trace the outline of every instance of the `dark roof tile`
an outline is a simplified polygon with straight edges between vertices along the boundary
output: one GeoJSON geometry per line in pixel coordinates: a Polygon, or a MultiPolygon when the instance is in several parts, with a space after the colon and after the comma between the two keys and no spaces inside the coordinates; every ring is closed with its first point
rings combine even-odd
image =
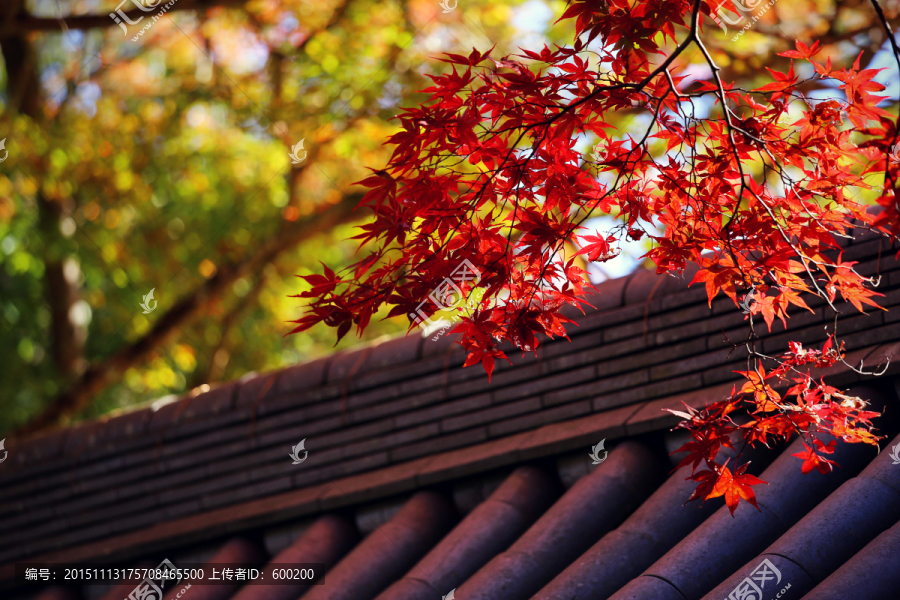
{"type": "MultiPolygon", "coordinates": [[[[326,515],[316,520],[295,542],[278,554],[268,563],[263,571],[263,579],[267,581],[273,580],[273,571],[280,566],[294,568],[299,564],[322,564],[327,571],[357,543],[358,537],[354,527],[345,519],[332,515],[326,515]]],[[[233,600],[295,600],[312,586],[301,584],[287,584],[282,582],[278,584],[258,584],[244,586],[233,596],[233,600]]]]}
{"type": "Polygon", "coordinates": [[[236,390],[241,385],[238,383],[231,383],[216,387],[204,393],[201,393],[191,399],[182,412],[181,419],[188,420],[206,417],[213,414],[217,414],[230,411],[233,407],[236,390]]]}
{"type": "Polygon", "coordinates": [[[532,369],[530,374],[525,370],[522,375],[531,375],[531,377],[524,377],[524,382],[517,385],[496,390],[492,394],[495,402],[503,402],[509,400],[517,399],[565,386],[571,386],[586,381],[594,380],[596,377],[594,365],[590,365],[577,369],[541,378],[538,369],[532,369]]]}
{"type": "MultiPolygon", "coordinates": [[[[785,333],[765,337],[762,343],[764,353],[772,354],[784,351],[789,341],[795,341],[807,346],[823,342],[830,334],[820,325],[796,330],[792,329],[785,333]]],[[[881,324],[881,316],[873,314],[868,315],[848,316],[840,321],[839,332],[842,339],[848,338],[854,340],[851,336],[854,332],[871,327],[876,327],[881,324]]]]}
{"type": "Polygon", "coordinates": [[[445,418],[440,423],[440,432],[445,433],[470,428],[527,413],[540,410],[541,406],[540,397],[534,397],[514,402],[509,402],[481,410],[472,411],[459,416],[445,418]]]}
{"type": "MultiPolygon", "coordinates": [[[[784,583],[791,583],[791,598],[799,598],[837,569],[874,538],[900,519],[900,492],[872,475],[886,477],[896,485],[900,480],[897,470],[891,467],[891,456],[882,452],[859,476],[849,480],[820,503],[760,555],[752,559],[705,596],[703,600],[713,600],[727,595],[765,559],[769,560],[781,571],[784,583]]],[[[773,593],[779,589],[774,586],[768,592],[773,593]]],[[[900,443],[900,435],[894,441],[900,443]]]]}
{"type": "Polygon", "coordinates": [[[373,347],[371,345],[355,350],[346,350],[340,351],[334,354],[328,366],[328,370],[325,377],[325,382],[329,384],[339,384],[344,382],[352,372],[354,374],[358,373],[368,354],[372,352],[373,347]]]}
{"type": "Polygon", "coordinates": [[[827,476],[815,471],[802,477],[797,474],[797,459],[790,455],[803,451],[802,440],[796,440],[759,477],[769,484],[755,489],[760,512],[750,510],[738,511],[732,516],[727,507],[722,507],[637,578],[613,595],[610,600],[629,598],[645,583],[635,583],[642,579],[651,578],[666,582],[686,598],[697,600],[750,559],[762,551],[842,483],[862,469],[869,457],[860,444],[839,444],[833,458],[843,466],[827,476]],[[742,542],[738,544],[733,543],[737,538],[742,542]]]}
{"type": "Polygon", "coordinates": [[[702,374],[702,383],[703,387],[717,386],[724,383],[734,383],[741,377],[735,372],[746,371],[747,364],[746,360],[743,361],[731,361],[721,366],[715,367],[705,371],[702,374]]]}
{"type": "Polygon", "coordinates": [[[290,367],[281,372],[281,376],[276,383],[274,393],[281,394],[304,390],[324,384],[328,365],[333,358],[332,355],[309,362],[290,367]]]}
{"type": "MultiPolygon", "coordinates": [[[[658,364],[668,358],[675,356],[692,356],[706,350],[706,341],[702,337],[661,348],[653,347],[649,350],[632,354],[627,354],[621,358],[601,361],[596,364],[597,375],[603,377],[639,368],[658,364]]],[[[605,358],[617,355],[613,352],[609,352],[605,358]]],[[[608,350],[613,350],[609,346],[605,346],[608,350]]]]}
{"type": "Polygon", "coordinates": [[[255,498],[262,487],[269,494],[292,489],[293,485],[292,476],[286,475],[281,477],[266,480],[264,484],[258,484],[235,489],[227,488],[223,490],[202,490],[203,494],[199,496],[200,502],[204,510],[214,509],[233,506],[237,503],[255,498]]]}
{"type": "Polygon", "coordinates": [[[251,411],[270,398],[274,397],[278,392],[278,380],[280,376],[280,372],[274,372],[256,376],[243,378],[238,382],[234,392],[233,405],[236,407],[251,407],[251,411]]]}
{"type": "Polygon", "coordinates": [[[628,436],[634,436],[651,431],[673,427],[681,420],[666,409],[684,411],[684,403],[694,408],[699,408],[730,396],[733,384],[723,384],[715,387],[684,393],[645,403],[639,406],[636,410],[625,422],[625,429],[628,436]]]}
{"type": "Polygon", "coordinates": [[[167,506],[162,509],[159,514],[164,519],[173,519],[187,515],[196,513],[202,510],[204,507],[202,503],[199,499],[194,498],[180,503],[167,506]]]}
{"type": "Polygon", "coordinates": [[[381,498],[414,490],[417,486],[416,477],[428,464],[432,459],[428,457],[356,476],[332,482],[327,486],[329,489],[323,493],[320,499],[321,510],[330,510],[352,504],[366,502],[381,498]]]}
{"type": "Polygon", "coordinates": [[[543,471],[528,467],[520,467],[509,476],[488,499],[481,503],[406,574],[378,596],[376,600],[434,600],[460,585],[495,555],[504,550],[522,534],[547,508],[558,496],[558,483],[543,471]]]}
{"type": "Polygon", "coordinates": [[[43,591],[39,594],[35,596],[33,600],[80,600],[76,591],[69,587],[53,586],[43,591]]]}
{"type": "MultiPolygon", "coordinates": [[[[721,350],[691,356],[686,353],[682,354],[673,348],[671,356],[675,357],[688,355],[688,358],[673,361],[650,368],[650,381],[656,381],[670,379],[686,373],[705,370],[722,363],[722,354],[721,350]]],[[[730,360],[737,360],[744,359],[749,355],[745,346],[739,346],[730,353],[730,360]]],[[[705,340],[698,340],[704,343],[705,340]]]]}
{"type": "MultiPolygon", "coordinates": [[[[623,277],[604,282],[600,287],[600,291],[589,290],[584,299],[590,303],[591,307],[585,306],[584,308],[585,312],[604,312],[622,306],[624,299],[624,291],[628,281],[629,277],[623,277]]],[[[577,322],[579,318],[584,316],[581,310],[576,307],[568,305],[562,308],[562,313],[569,318],[577,322]]]]}
{"type": "Polygon", "coordinates": [[[475,444],[487,440],[487,432],[484,426],[472,429],[464,430],[452,435],[444,435],[422,442],[401,447],[390,451],[391,462],[399,462],[431,454],[475,444]]]}
{"type": "Polygon", "coordinates": [[[731,312],[699,321],[695,321],[687,324],[677,324],[673,321],[673,326],[657,331],[652,339],[657,345],[663,346],[701,335],[718,334],[723,330],[738,326],[742,327],[746,325],[739,310],[733,307],[731,312]]]}
{"type": "MultiPolygon", "coordinates": [[[[20,440],[8,440],[5,446],[8,451],[13,451],[8,462],[19,467],[26,465],[40,464],[53,457],[57,457],[62,454],[66,439],[71,429],[65,428],[51,431],[20,440]]],[[[14,472],[8,476],[10,480],[14,479],[18,473],[14,472]]]]}
{"type": "Polygon", "coordinates": [[[301,487],[351,474],[355,472],[370,470],[390,464],[388,451],[370,452],[362,456],[331,463],[320,468],[315,468],[316,463],[312,462],[308,468],[297,472],[293,477],[295,487],[301,487]]]}
{"type": "Polygon", "coordinates": [[[802,598],[802,600],[845,600],[849,598],[863,598],[867,600],[897,600],[897,591],[900,587],[900,570],[897,559],[900,545],[900,522],[880,535],[802,598]]]}
{"type": "MultiPolygon", "coordinates": [[[[873,326],[869,329],[848,335],[842,335],[840,339],[844,340],[848,348],[852,349],[864,347],[897,339],[900,334],[900,323],[892,323],[882,326],[873,326]]],[[[880,325],[882,314],[870,315],[874,318],[876,317],[880,325]]]]}
{"type": "MultiPolygon", "coordinates": [[[[670,475],[666,480],[650,497],[615,530],[608,533],[534,596],[531,600],[555,600],[562,597],[568,600],[590,600],[607,598],[654,563],[721,506],[721,500],[700,503],[682,504],[690,495],[696,483],[687,479],[691,470],[685,467],[670,475]]],[[[771,453],[745,448],[745,459],[752,460],[757,465],[771,459],[771,453]]],[[[723,448],[719,458],[734,457],[735,451],[723,448]]]]}
{"type": "Polygon", "coordinates": [[[423,487],[434,483],[510,465],[518,462],[518,451],[524,441],[524,436],[517,435],[465,448],[452,452],[445,453],[432,457],[416,476],[417,483],[423,487]]]}
{"type": "Polygon", "coordinates": [[[582,416],[591,413],[591,403],[585,400],[578,402],[564,404],[545,410],[536,411],[526,415],[506,419],[488,426],[489,437],[494,438],[533,429],[542,425],[553,423],[566,419],[582,416]]]}
{"type": "Polygon", "coordinates": [[[398,446],[426,439],[437,435],[443,430],[438,423],[428,423],[404,429],[392,429],[391,433],[364,441],[344,446],[344,456],[348,457],[353,455],[371,452],[381,448],[398,446]]]}
{"type": "Polygon", "coordinates": [[[86,422],[75,426],[71,429],[63,444],[62,451],[65,457],[71,462],[77,462],[80,454],[92,448],[96,445],[100,435],[101,430],[105,424],[102,420],[86,422]]]}
{"type": "Polygon", "coordinates": [[[562,349],[558,344],[538,348],[541,350],[545,372],[550,373],[578,367],[587,364],[595,359],[595,353],[599,350],[597,346],[602,344],[602,335],[598,332],[591,332],[584,335],[572,336],[571,341],[566,349],[562,349]],[[566,354],[562,354],[563,350],[569,350],[566,354]],[[581,348],[589,348],[584,350],[581,348]]]}
{"type": "MultiPolygon", "coordinates": [[[[204,564],[211,565],[233,564],[256,565],[264,562],[267,558],[263,549],[258,543],[244,538],[233,538],[226,543],[204,564]]],[[[186,592],[183,597],[189,597],[193,600],[227,600],[241,585],[236,583],[194,585],[189,588],[189,596],[186,592]]],[[[163,600],[175,600],[180,596],[185,585],[191,583],[189,579],[172,587],[165,595],[163,600]]]]}
{"type": "Polygon", "coordinates": [[[638,577],[632,580],[609,599],[622,600],[686,600],[685,596],[676,588],[663,579],[653,576],[648,576],[644,577],[638,577]]]}
{"type": "Polygon", "coordinates": [[[615,376],[592,380],[588,383],[545,392],[542,396],[546,405],[551,406],[561,403],[593,397],[613,390],[632,389],[649,381],[649,374],[647,370],[639,370],[615,376]]]}
{"type": "Polygon", "coordinates": [[[753,559],[738,571],[742,575],[729,578],[713,592],[704,596],[704,600],[713,598],[719,600],[732,592],[738,584],[755,572],[757,577],[753,581],[764,584],[760,587],[765,595],[771,595],[773,599],[777,594],[781,594],[780,599],[789,600],[795,600],[800,598],[815,586],[815,579],[799,565],[788,558],[776,555],[767,554],[753,559]],[[768,564],[764,563],[766,559],[768,564]]]}
{"type": "Polygon", "coordinates": [[[458,588],[459,597],[469,600],[527,600],[553,577],[605,533],[615,527],[652,492],[661,475],[660,466],[654,456],[644,447],[633,442],[626,442],[611,450],[607,459],[592,473],[581,479],[506,551],[497,555],[458,588]]]}
{"type": "Polygon", "coordinates": [[[444,402],[423,409],[404,412],[394,417],[394,425],[399,428],[413,425],[431,420],[436,420],[448,416],[468,411],[473,411],[490,404],[490,394],[484,394],[472,396],[467,396],[459,400],[444,402]]]}
{"type": "Polygon", "coordinates": [[[411,498],[391,520],[374,531],[355,547],[349,554],[327,573],[321,585],[313,586],[304,594],[304,600],[359,600],[371,598],[401,576],[449,530],[455,518],[455,512],[451,503],[441,496],[430,492],[419,492],[411,498]]]}
{"type": "MultiPolygon", "coordinates": [[[[701,388],[703,384],[701,374],[698,373],[624,389],[620,391],[611,393],[604,393],[593,400],[593,410],[598,411],[622,405],[644,401],[693,389],[701,388]]],[[[647,372],[642,371],[643,379],[649,378],[647,372]]]]}
{"type": "MultiPolygon", "coordinates": [[[[900,520],[900,492],[878,481],[861,475],[846,482],[824,500],[791,529],[768,548],[763,555],[778,554],[795,562],[818,581],[822,580],[888,527],[900,520]]],[[[884,458],[890,460],[886,452],[884,458]]]]}
{"type": "Polygon", "coordinates": [[[632,275],[628,277],[626,286],[624,292],[624,305],[644,303],[662,287],[665,282],[665,277],[659,277],[655,272],[649,270],[637,269],[632,275]]]}
{"type": "MultiPolygon", "coordinates": [[[[680,308],[670,309],[663,313],[650,315],[649,313],[645,315],[646,318],[640,321],[648,331],[656,331],[671,326],[672,322],[679,323],[689,323],[701,321],[711,318],[713,315],[713,311],[706,302],[701,303],[694,303],[680,308]]],[[[729,313],[733,312],[734,306],[732,302],[731,309],[729,313]]]]}
{"type": "Polygon", "coordinates": [[[625,436],[625,423],[636,409],[633,405],[558,423],[548,424],[526,434],[520,434],[514,439],[521,440],[517,448],[520,461],[525,461],[591,446],[604,439],[613,439],[625,436]]]}
{"type": "Polygon", "coordinates": [[[108,430],[108,439],[120,442],[121,438],[125,438],[139,435],[145,432],[149,424],[152,414],[152,410],[149,406],[145,408],[128,412],[111,417],[105,426],[108,430]]]}
{"type": "Polygon", "coordinates": [[[464,361],[465,357],[463,349],[459,345],[455,343],[456,336],[448,333],[432,342],[431,337],[423,338],[423,341],[420,352],[423,358],[436,357],[441,360],[446,360],[452,364],[460,364],[464,361]]]}
{"type": "Polygon", "coordinates": [[[420,346],[424,343],[424,338],[417,336],[415,332],[410,332],[409,336],[390,339],[378,345],[372,353],[371,352],[359,370],[363,373],[412,362],[419,358],[420,346]]]}
{"type": "Polygon", "coordinates": [[[163,430],[177,423],[183,411],[192,400],[192,396],[185,396],[179,399],[175,399],[160,406],[154,407],[148,428],[151,431],[163,430]]]}

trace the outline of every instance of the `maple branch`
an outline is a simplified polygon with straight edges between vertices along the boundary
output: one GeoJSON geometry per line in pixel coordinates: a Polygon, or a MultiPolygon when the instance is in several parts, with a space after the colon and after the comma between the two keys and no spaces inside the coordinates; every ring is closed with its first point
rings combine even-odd
{"type": "MultiPolygon", "coordinates": [[[[842,159],[853,154],[864,166],[870,156],[846,137],[844,113],[865,136],[868,122],[885,116],[872,70],[832,68],[812,61],[820,46],[801,43],[781,56],[810,61],[820,78],[841,82],[849,101],[809,102],[798,118],[784,118],[791,102],[803,100],[794,71],[773,74],[775,81],[752,92],[726,83],[699,34],[700,1],[693,2],[688,35],[660,64],[650,67],[675,35],[671,18],[589,0],[571,0],[562,19],[576,19],[575,46],[523,54],[548,68],[547,73],[506,57],[473,77],[470,71],[488,57],[475,50],[469,56],[447,55],[454,72],[433,77],[432,97],[400,117],[404,129],[388,141],[397,146],[384,173],[366,180],[368,202],[381,210],[362,238],[381,243],[382,252],[396,240],[407,253],[397,265],[434,265],[408,284],[396,281],[388,265],[359,283],[336,278],[331,270],[306,280],[326,292],[307,292],[304,297],[317,297],[297,331],[323,321],[338,327],[338,337],[386,303],[396,305],[391,315],[406,311],[430,282],[442,281],[451,259],[465,259],[493,272],[479,284],[491,291],[497,304],[462,320],[460,341],[467,353],[466,366],[480,362],[490,377],[497,359],[508,359],[498,341],[530,352],[537,344],[536,334],[565,335],[563,306],[583,303],[583,271],[565,256],[574,232],[599,209],[625,221],[614,228],[637,240],[657,218],[663,228],[648,253],[660,273],[682,272],[689,260],[701,265],[693,281],[704,282],[710,303],[721,290],[735,302],[745,284],[763,293],[748,316],[746,385],[718,408],[685,413],[693,439],[688,462],[706,462],[710,470],[691,476],[700,483],[691,498],[708,498],[725,488],[737,492],[727,503],[732,514],[740,497],[755,505],[750,486],[761,483],[738,466],[733,474],[714,458],[726,435],[738,430],[727,414],[743,403],[755,417],[742,431],[748,443],[810,434],[812,425],[852,442],[877,443],[865,404],[807,376],[785,394],[798,396],[792,404],[770,386],[769,378],[799,375],[801,365],[831,366],[844,358],[832,334],[820,352],[791,341],[785,355],[773,358],[758,351],[757,321],[786,320],[789,305],[809,308],[800,296],[813,290],[839,317],[833,300],[838,292],[858,309],[873,302],[872,282],[839,258],[831,260],[831,247],[855,225],[860,204],[843,195],[843,188],[860,180],[842,159]],[[698,82],[702,93],[681,95],[669,67],[695,41],[714,80],[698,82]],[[606,134],[607,113],[626,114],[637,105],[651,113],[650,125],[636,141],[627,129],[618,139],[606,134]],[[596,175],[574,146],[577,137],[593,131],[607,147],[603,158],[594,158],[596,175]],[[711,92],[722,106],[722,117],[696,119],[692,98],[711,92]],[[668,164],[656,160],[646,148],[654,129],[667,146],[668,164]],[[611,65],[606,74],[591,70],[590,43],[600,34],[599,65],[611,65]],[[742,160],[757,160],[763,164],[761,184],[745,170],[742,160]],[[359,292],[368,285],[397,292],[392,298],[359,292]],[[488,201],[494,201],[477,228],[467,224],[488,201]],[[415,207],[423,189],[434,196],[421,210],[415,207]],[[805,173],[794,181],[789,166],[805,173]],[[409,240],[404,235],[421,219],[409,240]],[[506,271],[492,268],[505,259],[506,271]],[[477,166],[470,178],[466,162],[477,166]],[[751,97],[761,93],[765,106],[751,97]],[[778,364],[765,374],[770,359],[778,364]]],[[[607,256],[620,236],[583,237],[589,262],[607,256]]],[[[803,472],[830,470],[833,463],[818,455],[832,450],[817,440],[804,457],[803,472]]],[[[678,26],[688,18],[688,6],[679,6],[678,26]]]]}
{"type": "MultiPolygon", "coordinates": [[[[697,35],[699,19],[699,10],[700,0],[695,0],[692,12],[692,25],[688,36],[676,48],[670,56],[658,67],[637,84],[615,84],[608,86],[596,86],[594,90],[584,97],[564,107],[550,119],[523,127],[520,136],[507,153],[498,170],[503,166],[526,132],[536,127],[540,126],[545,128],[545,133],[533,145],[531,154],[524,164],[516,166],[520,171],[531,158],[545,137],[547,128],[569,111],[600,95],[601,92],[632,87],[638,92],[642,92],[644,88],[657,76],[664,72],[672,84],[668,69],[677,57],[694,41],[699,41],[697,35]]],[[[618,189],[622,174],[618,173],[615,183],[609,187],[608,191],[600,197],[580,220],[574,223],[567,231],[565,238],[570,237],[592,214],[605,198],[618,189]]],[[[544,264],[540,276],[536,281],[542,281],[547,269],[562,246],[558,243],[544,264]]],[[[518,201],[514,211],[510,226],[510,236],[516,219],[516,213],[518,209],[518,201]]],[[[660,100],[654,115],[654,121],[658,116],[658,112],[663,100],[660,100]]],[[[652,126],[652,122],[642,140],[641,147],[646,139],[652,126]]],[[[529,302],[533,299],[537,289],[533,287],[529,302]]],[[[638,160],[643,156],[643,152],[633,160],[636,166],[638,160]]],[[[635,147],[628,152],[627,164],[635,147]]],[[[506,252],[507,260],[510,253],[506,252]]],[[[501,129],[498,133],[505,132],[501,129]]],[[[633,175],[633,171],[628,175],[633,175]]]]}
{"type": "MultiPolygon", "coordinates": [[[[733,135],[734,129],[726,102],[724,86],[719,75],[719,68],[714,62],[700,39],[697,42],[715,78],[719,97],[723,107],[723,113],[728,130],[728,134],[730,143],[740,175],[741,183],[733,213],[723,228],[727,232],[738,212],[740,205],[740,201],[744,191],[748,189],[746,185],[744,173],[733,135]]],[[[818,295],[824,299],[832,310],[839,312],[831,301],[827,294],[821,288],[809,267],[809,261],[821,267],[821,263],[807,256],[795,245],[779,223],[771,207],[753,190],[749,190],[754,197],[764,208],[774,225],[778,230],[784,240],[801,260],[807,274],[818,295]]],[[[766,141],[756,139],[765,147],[766,141]]],[[[725,238],[730,248],[730,236],[725,238]]],[[[773,160],[773,164],[777,164],[774,158],[769,154],[773,160]]]]}
{"type": "Polygon", "coordinates": [[[731,224],[738,212],[741,200],[746,187],[745,175],[743,168],[734,139],[734,126],[732,122],[724,88],[719,72],[721,69],[715,63],[702,41],[698,37],[697,42],[699,48],[711,70],[716,82],[717,93],[722,106],[723,115],[726,123],[730,145],[735,159],[735,163],[740,176],[740,187],[736,199],[734,212],[723,228],[727,233],[731,224]]]}
{"type": "Polygon", "coordinates": [[[677,87],[671,75],[669,68],[666,68],[664,72],[668,81],[669,85],[669,89],[672,91],[676,98],[682,98],[687,96],[678,91],[677,87]]]}

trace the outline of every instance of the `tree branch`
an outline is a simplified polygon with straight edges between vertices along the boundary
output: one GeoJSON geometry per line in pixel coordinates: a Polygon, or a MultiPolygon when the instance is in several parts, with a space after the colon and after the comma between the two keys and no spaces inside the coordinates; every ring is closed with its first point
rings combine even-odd
{"type": "Polygon", "coordinates": [[[204,370],[198,369],[189,387],[194,388],[200,385],[210,383],[221,375],[224,367],[219,368],[216,357],[221,350],[228,352],[226,346],[230,346],[227,341],[229,332],[247,308],[254,303],[263,289],[267,279],[264,269],[256,279],[248,293],[244,296],[238,299],[236,303],[220,322],[220,337],[218,342],[208,354],[209,362],[204,370]]]}
{"type": "Polygon", "coordinates": [[[179,301],[158,319],[150,331],[109,358],[99,360],[88,366],[74,382],[48,405],[40,415],[15,432],[16,436],[26,435],[54,426],[62,418],[74,415],[88,406],[93,396],[100,392],[129,368],[140,363],[157,349],[169,343],[177,337],[180,328],[197,316],[208,301],[224,292],[227,287],[243,276],[261,269],[283,252],[294,247],[301,242],[361,215],[354,210],[362,198],[362,193],[343,196],[341,201],[324,211],[301,221],[284,223],[280,231],[253,255],[240,262],[220,267],[216,274],[192,293],[179,301]]]}
{"type": "MultiPolygon", "coordinates": [[[[117,25],[109,14],[97,14],[75,15],[61,18],[51,17],[38,17],[21,13],[18,17],[5,19],[0,26],[0,37],[11,36],[18,33],[36,31],[55,31],[106,28],[117,25]]],[[[242,8],[249,0],[178,0],[165,12],[186,11],[203,11],[213,8],[242,8]]],[[[300,50],[316,34],[333,27],[345,12],[351,0],[345,0],[340,6],[336,7],[332,16],[324,27],[310,33],[297,49],[300,50]]],[[[135,8],[124,12],[128,20],[135,21],[141,17],[152,14],[135,8]]],[[[156,8],[163,5],[160,3],[156,8]]]]}
{"type": "MultiPolygon", "coordinates": [[[[96,14],[76,15],[61,18],[51,17],[38,17],[21,13],[17,18],[11,19],[5,23],[0,31],[0,37],[28,31],[61,31],[65,28],[72,30],[80,30],[111,27],[116,26],[116,22],[107,14],[100,15],[96,14]]],[[[220,7],[227,8],[244,6],[248,0],[177,0],[166,12],[193,10],[200,11],[220,7]]],[[[135,8],[124,12],[125,16],[130,20],[134,21],[141,17],[151,14],[135,8]]]]}

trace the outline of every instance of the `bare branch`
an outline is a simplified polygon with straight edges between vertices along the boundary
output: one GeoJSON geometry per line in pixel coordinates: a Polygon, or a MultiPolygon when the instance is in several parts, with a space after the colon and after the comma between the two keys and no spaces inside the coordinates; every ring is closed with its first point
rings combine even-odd
{"type": "Polygon", "coordinates": [[[361,199],[361,195],[348,195],[324,212],[294,223],[286,224],[276,236],[253,255],[240,262],[220,267],[214,276],[189,295],[180,300],[158,319],[151,330],[145,335],[108,358],[98,360],[88,366],[74,382],[48,405],[40,415],[16,432],[17,436],[29,434],[51,427],[64,417],[75,415],[89,405],[92,397],[118,378],[127,369],[143,361],[159,348],[164,346],[177,337],[180,329],[199,315],[208,301],[220,295],[239,278],[258,270],[301,242],[360,216],[354,209],[361,199]]]}

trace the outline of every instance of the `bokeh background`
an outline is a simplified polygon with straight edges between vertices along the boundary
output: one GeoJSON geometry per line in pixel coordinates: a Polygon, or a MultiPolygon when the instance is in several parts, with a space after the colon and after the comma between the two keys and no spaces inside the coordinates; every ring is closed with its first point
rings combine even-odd
{"type": "MultiPolygon", "coordinates": [[[[0,171],[0,437],[102,415],[208,385],[309,360],[361,341],[351,333],[335,347],[335,331],[323,326],[286,338],[290,320],[302,316],[302,275],[321,271],[320,260],[335,269],[358,261],[353,228],[368,216],[353,210],[364,189],[352,184],[386,163],[391,149],[382,142],[396,130],[393,115],[426,99],[427,75],[448,70],[439,54],[496,48],[495,57],[546,44],[572,44],[572,23],[554,23],[566,8],[562,0],[447,0],[444,7],[436,0],[178,0],[135,40],[157,9],[125,32],[108,16],[113,10],[134,11],[138,0],[118,4],[99,0],[6,0],[0,8],[0,132],[7,154],[0,171]],[[306,160],[293,165],[288,153],[302,139],[306,160]],[[152,289],[155,309],[145,315],[140,304],[152,289]]],[[[763,67],[787,71],[790,61],[775,54],[793,48],[793,39],[820,40],[836,65],[863,54],[863,66],[891,68],[878,76],[895,99],[900,89],[883,32],[867,1],[779,0],[736,41],[737,24],[726,35],[707,17],[703,38],[726,78],[752,89],[770,77],[763,67]]],[[[646,238],[606,264],[589,267],[594,281],[626,274],[640,264],[646,238]]],[[[647,128],[651,115],[637,110],[612,120],[621,136],[647,128]]],[[[405,317],[373,322],[363,340],[406,332],[405,317]]],[[[695,79],[710,75],[700,55],[686,56],[679,70],[695,79]]],[[[800,73],[813,79],[804,87],[811,97],[834,97],[836,89],[818,84],[804,64],[800,73]]],[[[888,18],[897,18],[899,1],[882,0],[888,18]]],[[[609,228],[612,216],[588,221],[590,228],[609,228]]],[[[663,155],[664,142],[653,142],[650,151],[663,155]]],[[[577,141],[587,152],[593,140],[586,137],[577,141]]],[[[713,108],[697,103],[698,118],[713,108]]]]}

